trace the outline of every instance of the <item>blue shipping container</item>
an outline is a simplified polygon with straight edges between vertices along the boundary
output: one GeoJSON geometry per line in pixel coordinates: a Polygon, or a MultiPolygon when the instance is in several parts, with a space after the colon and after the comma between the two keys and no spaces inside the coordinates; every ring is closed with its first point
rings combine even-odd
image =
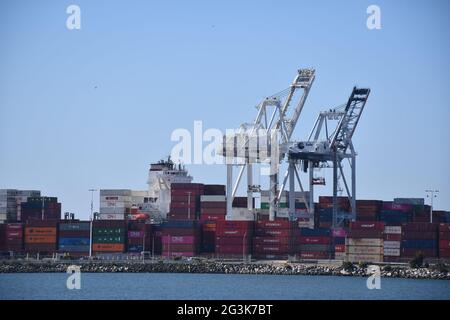
{"type": "Polygon", "coordinates": [[[436,248],[437,246],[437,241],[435,240],[403,240],[402,243],[402,247],[407,248],[436,248]]]}
{"type": "Polygon", "coordinates": [[[89,245],[60,245],[59,247],[59,251],[70,252],[89,252],[89,245]]]}
{"type": "Polygon", "coordinates": [[[331,231],[330,229],[320,228],[314,229],[304,228],[300,228],[300,234],[303,236],[329,236],[331,235],[331,231]]]}
{"type": "Polygon", "coordinates": [[[90,239],[88,238],[74,238],[70,237],[72,238],[59,238],[59,245],[67,245],[72,246],[85,245],[89,246],[90,242],[90,239]]]}
{"type": "Polygon", "coordinates": [[[143,249],[143,245],[128,245],[127,250],[129,252],[142,252],[144,248],[143,249]]]}
{"type": "Polygon", "coordinates": [[[89,231],[90,229],[90,223],[88,222],[81,222],[79,223],[60,223],[59,226],[59,230],[62,231],[89,231]]]}

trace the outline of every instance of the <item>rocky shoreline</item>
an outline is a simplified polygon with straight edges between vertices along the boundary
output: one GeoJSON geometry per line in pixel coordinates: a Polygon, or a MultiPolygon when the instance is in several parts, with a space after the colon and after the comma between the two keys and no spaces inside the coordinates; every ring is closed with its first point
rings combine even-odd
{"type": "MultiPolygon", "coordinates": [[[[354,276],[367,277],[371,275],[366,266],[361,266],[357,264],[336,266],[337,265],[321,265],[294,263],[242,263],[220,262],[155,262],[149,263],[135,262],[107,262],[103,263],[95,262],[72,263],[50,262],[11,262],[0,262],[0,273],[61,273],[66,272],[68,265],[79,265],[81,272],[96,273],[105,273],[109,272],[120,273],[199,273],[222,274],[289,275],[312,275],[335,276],[354,276]]],[[[412,268],[404,266],[386,266],[380,266],[382,277],[393,278],[424,279],[450,280],[450,273],[447,268],[412,268]]]]}

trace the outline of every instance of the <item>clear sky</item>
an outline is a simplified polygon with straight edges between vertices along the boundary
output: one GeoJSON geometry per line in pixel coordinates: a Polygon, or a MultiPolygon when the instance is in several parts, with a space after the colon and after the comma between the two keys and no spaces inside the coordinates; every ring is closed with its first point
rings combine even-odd
{"type": "MultiPolygon", "coordinates": [[[[193,120],[202,120],[204,127],[225,130],[253,120],[256,115],[255,105],[264,97],[288,87],[299,67],[315,67],[317,76],[294,137],[306,138],[318,111],[345,103],[354,85],[371,87],[372,91],[353,141],[358,152],[358,198],[390,200],[394,197],[424,197],[426,188],[437,188],[441,192],[434,205],[438,208],[450,210],[449,138],[450,94],[450,1],[260,1],[31,1],[5,0],[0,3],[0,188],[29,188],[42,190],[44,194],[58,197],[63,202],[63,211],[75,212],[81,218],[88,217],[90,202],[89,188],[121,188],[146,189],[147,170],[150,163],[168,155],[174,143],[170,141],[171,132],[178,127],[193,130],[193,120]],[[381,30],[370,30],[366,27],[367,7],[376,3],[381,9],[381,30]],[[68,30],[66,9],[72,3],[81,7],[81,30],[68,30]]],[[[196,182],[226,184],[225,166],[189,165],[188,169],[196,182]]],[[[317,188],[317,194],[330,194],[329,186],[317,188]]]]}

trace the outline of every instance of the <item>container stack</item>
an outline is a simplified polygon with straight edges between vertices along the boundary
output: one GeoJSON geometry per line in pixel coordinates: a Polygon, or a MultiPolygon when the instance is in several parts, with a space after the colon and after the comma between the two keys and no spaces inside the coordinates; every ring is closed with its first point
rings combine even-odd
{"type": "Polygon", "coordinates": [[[204,185],[196,183],[172,183],[171,186],[171,196],[170,211],[168,215],[168,220],[197,220],[200,214],[200,198],[204,193],[204,185]]]}
{"type": "Polygon", "coordinates": [[[378,216],[382,207],[383,203],[382,201],[374,200],[356,200],[356,221],[376,221],[378,220],[378,216]]]}
{"type": "Polygon", "coordinates": [[[383,233],[385,225],[381,222],[364,222],[359,221],[350,223],[350,228],[346,242],[347,261],[354,262],[383,262],[383,233]]]}
{"type": "Polygon", "coordinates": [[[124,220],[117,220],[114,219],[110,220],[93,220],[93,228],[92,232],[93,236],[92,241],[92,251],[97,254],[123,253],[125,249],[126,224],[124,220]]]}
{"type": "Polygon", "coordinates": [[[89,254],[90,244],[90,222],[86,221],[62,220],[59,224],[59,237],[58,239],[59,253],[67,254],[71,256],[85,256],[89,254]]]}
{"type": "MultiPolygon", "coordinates": [[[[317,212],[318,212],[316,224],[319,228],[329,228],[332,226],[333,212],[333,197],[329,196],[319,196],[319,202],[316,207],[317,212]]],[[[350,212],[350,203],[348,197],[337,197],[337,201],[338,211],[343,212],[350,212]]]]}
{"type": "Polygon", "coordinates": [[[300,259],[311,259],[315,260],[322,259],[333,259],[332,236],[331,229],[325,228],[318,228],[314,229],[304,228],[300,228],[300,236],[297,237],[298,248],[295,253],[300,252],[300,259]]]}
{"type": "Polygon", "coordinates": [[[446,260],[450,260],[450,223],[441,223],[439,226],[439,258],[442,259],[446,260]]]}
{"type": "Polygon", "coordinates": [[[24,246],[25,252],[30,253],[52,254],[57,251],[57,230],[58,222],[55,220],[31,220],[33,219],[27,221],[25,225],[25,233],[24,246]]]}
{"type": "Polygon", "coordinates": [[[163,223],[162,228],[162,256],[171,258],[180,256],[187,257],[193,257],[199,252],[200,232],[198,221],[192,220],[173,220],[163,223]]]}
{"type": "Polygon", "coordinates": [[[152,252],[153,252],[155,256],[161,256],[162,254],[162,229],[161,225],[153,225],[151,226],[152,234],[152,252]]]}
{"type": "Polygon", "coordinates": [[[132,253],[140,253],[144,251],[150,252],[154,249],[154,245],[152,233],[152,229],[150,224],[145,224],[144,222],[132,221],[128,221],[127,246],[127,252],[132,253]]]}
{"type": "Polygon", "coordinates": [[[23,224],[19,223],[8,223],[6,224],[0,224],[0,251],[11,251],[19,253],[23,251],[24,239],[23,224]]]}
{"type": "Polygon", "coordinates": [[[385,226],[384,230],[383,239],[383,246],[384,262],[401,262],[401,250],[402,230],[401,226],[385,226]]]}
{"type": "Polygon", "coordinates": [[[280,220],[276,221],[256,221],[254,236],[252,240],[253,246],[253,256],[257,259],[277,259],[286,260],[293,250],[293,242],[294,238],[293,235],[298,228],[293,222],[286,220],[280,220]]]}
{"type": "Polygon", "coordinates": [[[412,258],[416,256],[419,252],[423,253],[425,258],[436,258],[438,254],[438,224],[424,223],[420,223],[415,222],[411,223],[407,223],[402,225],[402,243],[401,254],[403,258],[412,258]]]}
{"type": "Polygon", "coordinates": [[[254,222],[252,221],[217,221],[216,228],[216,255],[221,258],[241,258],[244,256],[250,255],[252,247],[251,242],[253,236],[254,222]]]}
{"type": "Polygon", "coordinates": [[[17,221],[17,205],[16,200],[17,190],[13,189],[0,189],[0,223],[13,222],[17,221]]]}
{"type": "MultiPolygon", "coordinates": [[[[338,229],[332,229],[332,243],[334,247],[334,259],[344,261],[346,258],[346,250],[345,241],[347,236],[347,232],[345,229],[341,228],[336,228],[338,229]]],[[[333,247],[332,250],[333,252],[333,247]]]]}
{"type": "Polygon", "coordinates": [[[225,220],[226,212],[226,197],[223,195],[202,195],[200,199],[201,203],[200,216],[200,220],[205,221],[225,220]]]}
{"type": "Polygon", "coordinates": [[[58,202],[56,197],[28,197],[27,202],[21,202],[21,219],[24,223],[28,220],[59,220],[61,217],[61,203],[58,202]]]}
{"type": "Polygon", "coordinates": [[[128,189],[100,189],[100,213],[99,220],[123,220],[127,219],[131,211],[132,201],[132,191],[128,189]]]}
{"type": "Polygon", "coordinates": [[[383,202],[382,210],[380,212],[379,217],[379,221],[383,222],[388,226],[399,226],[404,223],[411,222],[413,217],[413,205],[409,204],[400,204],[389,201],[390,202],[383,202]]]}
{"type": "Polygon", "coordinates": [[[200,250],[203,256],[213,256],[215,252],[216,236],[216,221],[204,221],[202,222],[201,231],[202,229],[201,246],[200,250]]]}

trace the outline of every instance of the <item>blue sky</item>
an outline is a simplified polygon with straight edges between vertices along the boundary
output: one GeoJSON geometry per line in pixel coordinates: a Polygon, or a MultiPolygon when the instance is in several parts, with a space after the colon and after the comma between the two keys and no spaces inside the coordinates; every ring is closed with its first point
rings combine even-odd
{"type": "MultiPolygon", "coordinates": [[[[25,188],[40,189],[47,195],[57,196],[63,202],[63,211],[71,211],[83,218],[88,216],[90,201],[89,187],[146,189],[148,164],[168,155],[174,143],[170,141],[170,133],[177,128],[193,129],[193,120],[202,120],[205,128],[233,128],[256,117],[255,105],[264,97],[288,87],[299,67],[315,67],[317,76],[294,136],[300,139],[307,135],[318,112],[344,103],[354,85],[371,87],[372,92],[354,139],[358,155],[358,198],[390,200],[394,197],[423,197],[425,188],[433,187],[441,190],[435,204],[437,208],[450,210],[449,146],[450,56],[449,1],[227,1],[0,1],[0,126],[0,188],[25,188]],[[81,30],[67,30],[66,25],[66,7],[75,3],[81,7],[81,30]],[[381,7],[381,30],[368,30],[366,9],[371,3],[381,7]]],[[[225,183],[225,166],[190,165],[188,169],[197,182],[225,183]]],[[[331,185],[316,189],[317,194],[330,194],[331,185]]]]}

